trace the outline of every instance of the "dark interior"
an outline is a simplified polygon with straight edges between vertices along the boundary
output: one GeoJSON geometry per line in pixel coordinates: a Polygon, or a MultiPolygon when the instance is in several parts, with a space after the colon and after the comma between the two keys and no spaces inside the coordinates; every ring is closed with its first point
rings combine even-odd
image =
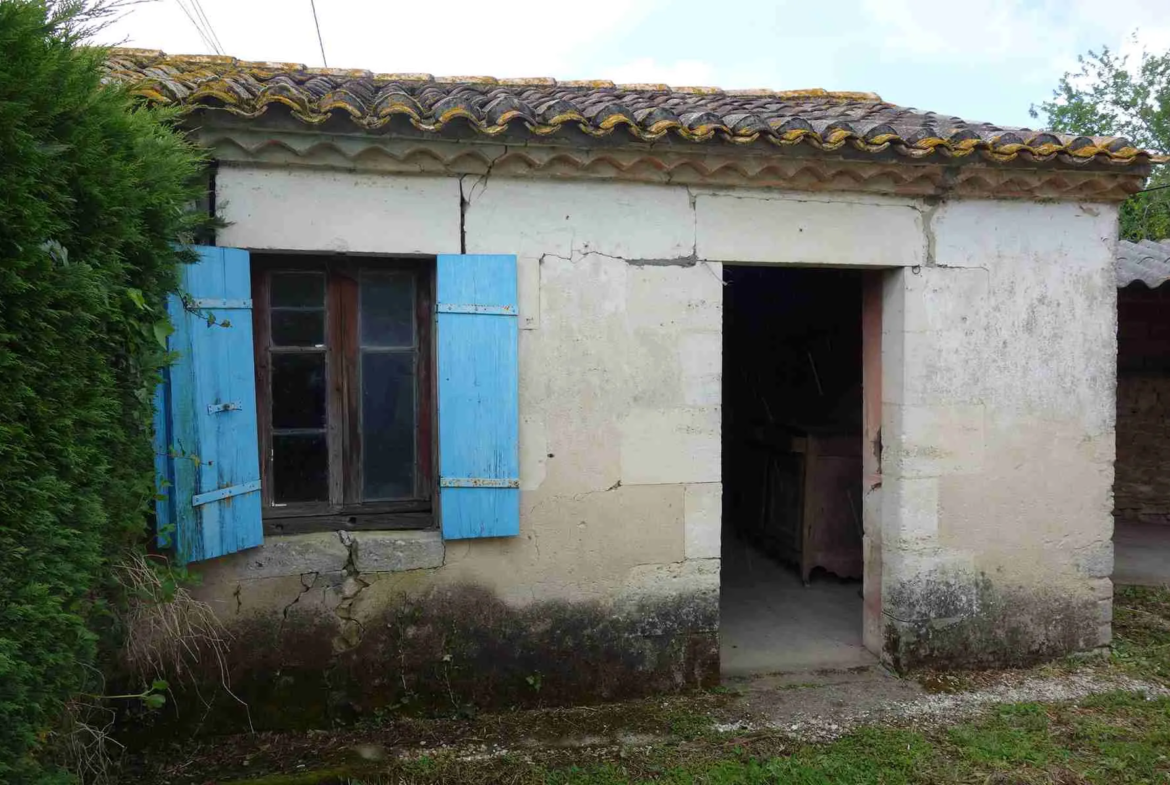
{"type": "Polygon", "coordinates": [[[862,578],[861,463],[862,404],[861,321],[862,272],[849,270],[724,266],[723,466],[725,560],[738,547],[748,546],[797,571],[806,585],[814,575],[830,574],[842,579],[862,578]]]}

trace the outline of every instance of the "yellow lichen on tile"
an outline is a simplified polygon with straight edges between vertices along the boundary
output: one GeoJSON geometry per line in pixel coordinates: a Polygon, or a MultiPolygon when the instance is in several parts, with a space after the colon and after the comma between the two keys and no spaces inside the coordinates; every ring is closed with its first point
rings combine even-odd
{"type": "Polygon", "coordinates": [[[623,91],[644,92],[671,92],[671,88],[669,85],[656,83],[619,83],[614,85],[615,89],[623,91]]]}
{"type": "Polygon", "coordinates": [[[615,86],[614,82],[607,80],[571,80],[558,82],[558,86],[572,88],[613,89],[615,86]]]}
{"type": "Polygon", "coordinates": [[[472,84],[495,85],[499,83],[495,77],[487,76],[440,76],[435,79],[436,83],[447,84],[472,84]]]}

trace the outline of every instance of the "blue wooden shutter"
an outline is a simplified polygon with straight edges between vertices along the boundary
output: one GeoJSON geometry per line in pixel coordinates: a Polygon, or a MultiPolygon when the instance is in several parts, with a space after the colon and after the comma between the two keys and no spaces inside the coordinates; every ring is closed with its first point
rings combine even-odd
{"type": "Polygon", "coordinates": [[[182,563],[217,557],[261,544],[262,529],[253,348],[249,254],[244,250],[199,246],[199,262],[181,267],[180,296],[171,296],[167,309],[174,327],[168,346],[178,357],[166,371],[156,396],[156,466],[162,488],[157,506],[160,547],[174,546],[177,559],[182,563]]]}
{"type": "Polygon", "coordinates": [[[518,332],[516,256],[505,255],[439,255],[437,275],[437,357],[440,470],[440,511],[445,539],[511,536],[519,534],[518,380],[518,332]]]}

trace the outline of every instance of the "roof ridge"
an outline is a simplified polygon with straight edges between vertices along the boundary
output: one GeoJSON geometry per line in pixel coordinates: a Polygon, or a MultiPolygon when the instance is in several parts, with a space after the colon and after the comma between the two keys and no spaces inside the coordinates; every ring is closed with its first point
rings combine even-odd
{"type": "Polygon", "coordinates": [[[715,86],[673,86],[661,83],[616,83],[611,80],[593,79],[560,80],[550,77],[501,78],[479,75],[441,76],[420,72],[376,72],[367,70],[326,67],[311,67],[302,63],[290,62],[244,60],[231,56],[195,54],[170,54],[158,49],[123,47],[112,47],[111,55],[189,64],[228,65],[247,71],[259,70],[280,73],[294,72],[299,74],[370,79],[376,83],[397,82],[415,82],[442,85],[497,85],[507,87],[555,87],[571,89],[611,89],[630,92],[657,92],[693,95],[725,95],[745,98],[758,97],[773,97],[781,99],[819,98],[833,100],[885,103],[877,93],[864,91],[841,91],[812,88],[781,90],[766,88],[726,89],[715,86]]]}

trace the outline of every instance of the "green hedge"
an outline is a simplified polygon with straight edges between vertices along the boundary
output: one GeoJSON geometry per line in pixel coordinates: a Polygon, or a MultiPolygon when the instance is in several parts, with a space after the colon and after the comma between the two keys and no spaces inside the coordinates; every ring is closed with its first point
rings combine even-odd
{"type": "Polygon", "coordinates": [[[200,194],[201,155],[170,125],[171,118],[137,106],[124,91],[100,85],[104,51],[84,46],[79,31],[95,10],[82,4],[0,0],[0,783],[60,781],[65,775],[39,763],[37,757],[69,698],[80,690],[101,689],[92,676],[109,624],[113,564],[130,549],[143,547],[154,493],[150,436],[151,390],[164,356],[154,335],[163,297],[174,288],[181,253],[174,248],[202,220],[187,209],[200,194]]]}

